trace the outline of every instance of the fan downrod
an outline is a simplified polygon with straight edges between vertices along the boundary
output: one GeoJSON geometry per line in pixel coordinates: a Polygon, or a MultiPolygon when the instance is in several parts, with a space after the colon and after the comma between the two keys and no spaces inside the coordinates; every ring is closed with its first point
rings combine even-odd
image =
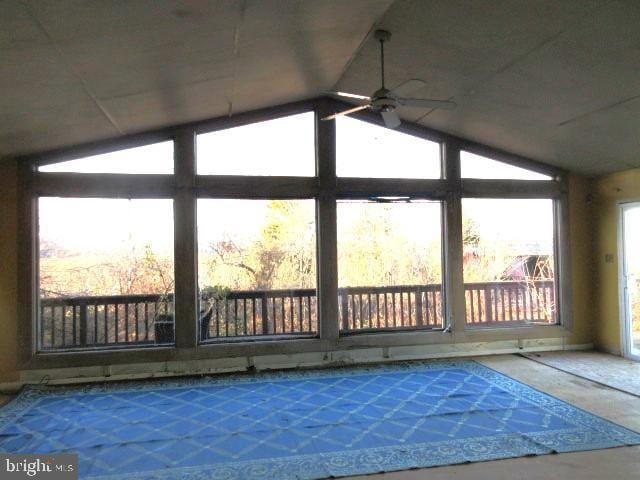
{"type": "Polygon", "coordinates": [[[379,29],[374,32],[374,38],[377,40],[381,42],[385,42],[389,41],[391,37],[391,33],[388,31],[380,29],[379,29]]]}

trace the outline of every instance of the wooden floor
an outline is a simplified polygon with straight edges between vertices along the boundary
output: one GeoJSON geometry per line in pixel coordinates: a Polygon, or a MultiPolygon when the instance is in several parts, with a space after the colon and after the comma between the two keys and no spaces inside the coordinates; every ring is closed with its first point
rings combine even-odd
{"type": "MultiPolygon", "coordinates": [[[[640,479],[640,446],[541,456],[467,464],[458,466],[432,468],[348,478],[363,480],[530,480],[572,479],[589,480],[623,480],[640,479]]],[[[511,355],[476,357],[480,362],[509,376],[600,416],[640,432],[640,398],[604,386],[519,356],[511,355]]],[[[611,361],[613,369],[616,362],[611,361]]]]}

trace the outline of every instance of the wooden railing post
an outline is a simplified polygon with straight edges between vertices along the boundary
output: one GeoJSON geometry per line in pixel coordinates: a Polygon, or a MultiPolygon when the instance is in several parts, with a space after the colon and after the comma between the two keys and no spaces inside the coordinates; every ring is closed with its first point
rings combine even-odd
{"type": "Polygon", "coordinates": [[[345,288],[338,291],[341,302],[342,313],[342,327],[344,331],[349,330],[349,320],[348,297],[348,292],[345,288]]]}
{"type": "Polygon", "coordinates": [[[422,293],[420,289],[416,289],[415,293],[415,297],[416,319],[416,324],[417,326],[421,326],[423,325],[422,302],[422,293]]]}
{"type": "Polygon", "coordinates": [[[80,339],[80,346],[83,347],[87,345],[87,304],[83,302],[80,306],[80,323],[79,327],[80,339]]]}
{"type": "MultiPolygon", "coordinates": [[[[268,299],[266,291],[262,296],[262,303],[261,307],[262,315],[262,334],[267,336],[268,332],[268,299]]],[[[275,324],[274,326],[274,334],[275,332],[275,324]]]]}
{"type": "Polygon", "coordinates": [[[492,291],[491,287],[487,285],[484,290],[485,303],[484,307],[485,313],[485,322],[493,322],[492,307],[492,297],[491,293],[492,291]]]}

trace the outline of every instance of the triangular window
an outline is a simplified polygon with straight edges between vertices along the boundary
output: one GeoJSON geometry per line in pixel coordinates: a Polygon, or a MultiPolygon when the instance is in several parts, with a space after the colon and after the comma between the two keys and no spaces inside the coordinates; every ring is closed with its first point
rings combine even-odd
{"type": "Polygon", "coordinates": [[[553,180],[550,176],[495,160],[465,151],[461,151],[460,157],[461,165],[461,177],[473,179],[501,179],[524,180],[553,180]]]}
{"type": "Polygon", "coordinates": [[[42,172],[102,173],[129,174],[174,174],[173,147],[173,141],[166,141],[97,155],[40,166],[38,170],[42,172]]]}

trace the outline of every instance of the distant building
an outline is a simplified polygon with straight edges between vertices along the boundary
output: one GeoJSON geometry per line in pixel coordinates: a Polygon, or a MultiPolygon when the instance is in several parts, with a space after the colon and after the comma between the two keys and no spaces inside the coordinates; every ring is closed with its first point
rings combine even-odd
{"type": "Polygon", "coordinates": [[[548,255],[526,254],[528,255],[517,255],[509,266],[505,270],[501,276],[500,280],[505,281],[539,280],[549,279],[553,279],[553,271],[550,256],[548,255]]]}

